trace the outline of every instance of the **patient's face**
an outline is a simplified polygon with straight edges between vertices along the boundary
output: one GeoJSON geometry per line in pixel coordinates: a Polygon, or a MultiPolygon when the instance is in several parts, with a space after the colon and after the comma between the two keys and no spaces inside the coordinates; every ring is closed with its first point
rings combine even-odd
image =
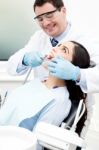
{"type": "MultiPolygon", "coordinates": [[[[57,56],[61,56],[65,59],[71,62],[72,60],[73,53],[74,47],[74,43],[70,42],[65,42],[61,44],[59,44],[56,48],[55,46],[47,56],[45,59],[49,61],[52,59],[57,56]]],[[[45,63],[41,64],[43,65],[43,67],[47,69],[48,66],[47,65],[46,60],[45,63]]]]}
{"type": "Polygon", "coordinates": [[[74,48],[74,44],[71,42],[65,42],[61,44],[60,44],[56,47],[52,49],[52,50],[47,57],[49,59],[51,59],[57,56],[61,56],[65,59],[69,61],[72,61],[73,52],[74,48]]]}

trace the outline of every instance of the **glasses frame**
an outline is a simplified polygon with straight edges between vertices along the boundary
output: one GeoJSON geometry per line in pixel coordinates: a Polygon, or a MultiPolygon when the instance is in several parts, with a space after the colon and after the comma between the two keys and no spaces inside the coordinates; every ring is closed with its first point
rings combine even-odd
{"type": "MultiPolygon", "coordinates": [[[[49,19],[52,18],[54,16],[48,17],[48,15],[51,15],[52,14],[53,15],[56,11],[59,11],[59,9],[55,9],[55,10],[44,13],[39,15],[38,16],[34,17],[34,20],[36,20],[37,19],[39,21],[40,17],[44,16],[46,18],[49,19]]],[[[43,18],[42,18],[43,19],[43,18]]],[[[42,21],[43,21],[43,20],[42,21]]]]}

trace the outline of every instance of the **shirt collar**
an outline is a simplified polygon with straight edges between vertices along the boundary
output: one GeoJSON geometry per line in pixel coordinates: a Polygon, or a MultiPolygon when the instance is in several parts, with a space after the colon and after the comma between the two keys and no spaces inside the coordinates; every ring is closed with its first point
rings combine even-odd
{"type": "MultiPolygon", "coordinates": [[[[58,41],[61,41],[67,34],[71,27],[71,23],[69,22],[64,32],[58,36],[54,38],[58,41]]],[[[54,37],[49,38],[52,39],[54,37]]]]}

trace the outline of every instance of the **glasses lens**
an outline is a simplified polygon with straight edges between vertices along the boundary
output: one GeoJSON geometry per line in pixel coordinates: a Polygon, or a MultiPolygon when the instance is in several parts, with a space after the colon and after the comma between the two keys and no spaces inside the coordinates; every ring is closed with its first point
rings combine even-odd
{"type": "Polygon", "coordinates": [[[46,18],[52,18],[54,14],[57,10],[56,8],[56,10],[44,13],[44,14],[39,15],[34,18],[35,19],[39,20],[37,21],[42,21],[43,20],[43,16],[46,18]]]}
{"type": "Polygon", "coordinates": [[[54,14],[57,10],[53,10],[55,11],[49,12],[45,14],[46,18],[52,18],[54,14]]]}

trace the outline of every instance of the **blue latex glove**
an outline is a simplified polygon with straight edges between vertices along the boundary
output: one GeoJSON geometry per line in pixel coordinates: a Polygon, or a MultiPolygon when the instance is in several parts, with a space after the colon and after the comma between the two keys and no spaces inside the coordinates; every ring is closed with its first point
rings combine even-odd
{"type": "Polygon", "coordinates": [[[33,52],[26,53],[23,59],[23,64],[27,66],[36,67],[42,64],[44,57],[44,56],[41,52],[37,51],[33,51],[33,52]]]}
{"type": "Polygon", "coordinates": [[[70,80],[74,80],[74,81],[78,80],[78,78],[80,75],[80,68],[76,66],[75,66],[70,62],[67,60],[66,60],[62,57],[57,56],[59,57],[57,57],[51,60],[53,61],[49,62],[48,67],[50,74],[57,77],[61,79],[70,80]]]}

